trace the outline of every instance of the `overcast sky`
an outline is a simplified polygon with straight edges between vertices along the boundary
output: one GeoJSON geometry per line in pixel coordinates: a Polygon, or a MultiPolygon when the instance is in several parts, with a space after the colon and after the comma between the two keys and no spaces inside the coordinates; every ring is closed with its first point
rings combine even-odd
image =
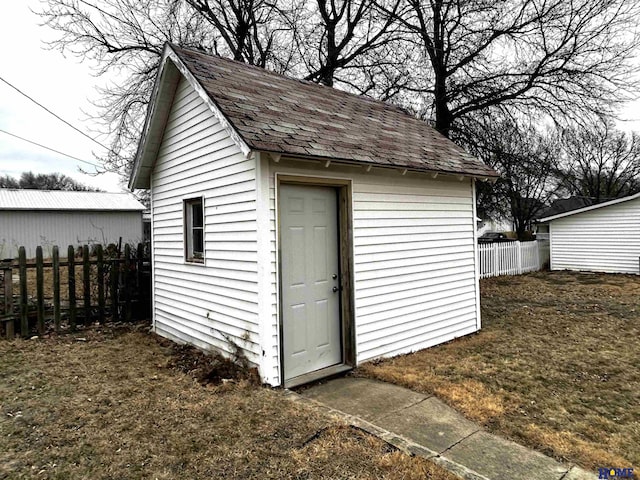
{"type": "MultiPolygon", "coordinates": [[[[43,40],[54,38],[55,34],[47,27],[38,26],[40,19],[30,9],[40,9],[38,0],[5,1],[0,19],[0,39],[1,59],[0,76],[20,89],[78,128],[95,137],[94,127],[85,112],[92,112],[91,99],[96,99],[95,87],[109,80],[91,76],[90,65],[82,64],[74,57],[65,58],[59,52],[46,49],[43,40]]],[[[0,81],[0,129],[25,138],[89,162],[96,162],[94,155],[104,153],[100,147],[67,126],[0,81]]],[[[17,176],[24,171],[39,173],[59,172],[70,176],[83,183],[111,191],[124,190],[116,174],[104,174],[96,177],[80,173],[78,167],[92,172],[91,165],[51,152],[0,132],[0,174],[9,174],[17,176]]],[[[623,129],[640,131],[640,102],[635,102],[624,109],[621,115],[625,121],[618,124],[623,129]]]]}
{"type": "MultiPolygon", "coordinates": [[[[0,76],[66,120],[91,136],[97,137],[86,113],[92,110],[90,99],[96,99],[95,85],[105,81],[92,76],[88,65],[81,64],[73,57],[64,58],[59,52],[45,49],[43,42],[56,34],[47,27],[38,26],[40,19],[29,10],[40,8],[37,0],[4,1],[0,23],[0,41],[1,57],[0,76]]],[[[25,138],[89,162],[97,163],[93,153],[100,154],[105,150],[61,122],[0,81],[0,129],[25,138]]],[[[122,191],[117,175],[107,174],[94,177],[80,173],[78,167],[88,171],[94,171],[91,165],[51,152],[0,132],[0,173],[18,176],[21,172],[30,170],[36,173],[60,172],[86,184],[110,191],[122,191]]]]}

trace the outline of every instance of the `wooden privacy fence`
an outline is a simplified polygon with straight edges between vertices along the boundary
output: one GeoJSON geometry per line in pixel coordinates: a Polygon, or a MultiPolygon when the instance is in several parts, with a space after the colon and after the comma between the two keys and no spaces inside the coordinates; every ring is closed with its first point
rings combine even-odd
{"type": "Polygon", "coordinates": [[[135,318],[145,318],[149,315],[150,295],[150,265],[147,248],[141,243],[134,250],[126,244],[123,253],[118,249],[109,247],[105,250],[98,244],[90,256],[89,246],[84,245],[77,253],[73,246],[68,246],[66,258],[61,259],[58,247],[53,246],[51,259],[44,260],[42,247],[37,247],[35,260],[27,261],[24,247],[20,247],[18,260],[7,260],[0,262],[0,273],[3,287],[0,296],[0,325],[8,338],[12,338],[18,331],[23,338],[35,331],[42,335],[51,326],[57,333],[63,328],[75,330],[78,324],[87,324],[97,321],[101,323],[108,319],[129,321],[135,318]]]}
{"type": "Polygon", "coordinates": [[[542,269],[549,259],[548,249],[544,243],[537,241],[523,242],[515,241],[511,242],[483,244],[478,244],[478,253],[480,264],[480,277],[483,278],[504,275],[517,275],[542,269]]]}

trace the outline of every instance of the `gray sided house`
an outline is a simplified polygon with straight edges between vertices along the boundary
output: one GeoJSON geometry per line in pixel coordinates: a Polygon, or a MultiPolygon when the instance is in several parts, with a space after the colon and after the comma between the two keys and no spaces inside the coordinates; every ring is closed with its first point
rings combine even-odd
{"type": "Polygon", "coordinates": [[[17,258],[19,246],[25,246],[27,258],[34,258],[36,246],[42,246],[44,255],[49,256],[54,245],[59,245],[62,256],[70,244],[74,246],[115,243],[121,238],[125,242],[136,243],[142,241],[142,212],[145,207],[130,194],[119,193],[0,189],[0,258],[17,258]]]}
{"type": "Polygon", "coordinates": [[[547,232],[550,244],[550,269],[555,270],[569,270],[614,273],[640,274],[640,194],[633,195],[548,216],[538,220],[538,230],[547,232]]]}
{"type": "Polygon", "coordinates": [[[475,224],[475,181],[495,178],[495,172],[414,117],[393,106],[318,85],[283,77],[258,68],[168,45],[165,50],[129,186],[151,189],[153,288],[153,328],[160,336],[229,354],[238,347],[268,384],[291,386],[348,369],[364,361],[419,350],[479,330],[480,320],[475,224]]]}

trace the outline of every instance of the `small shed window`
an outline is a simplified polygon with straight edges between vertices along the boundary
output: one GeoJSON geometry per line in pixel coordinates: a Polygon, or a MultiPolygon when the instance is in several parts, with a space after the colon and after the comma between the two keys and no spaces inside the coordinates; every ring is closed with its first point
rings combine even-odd
{"type": "Polygon", "coordinates": [[[202,263],[204,260],[204,219],[203,198],[199,198],[189,199],[184,201],[185,222],[185,250],[186,260],[189,262],[202,263]]]}

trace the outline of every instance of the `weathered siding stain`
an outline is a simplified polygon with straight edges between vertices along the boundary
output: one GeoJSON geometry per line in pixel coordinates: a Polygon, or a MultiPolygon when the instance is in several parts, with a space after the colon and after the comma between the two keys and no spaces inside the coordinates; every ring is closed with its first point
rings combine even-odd
{"type": "Polygon", "coordinates": [[[182,79],[178,85],[152,177],[152,239],[154,263],[154,329],[160,335],[208,349],[214,347],[229,354],[233,353],[230,341],[241,347],[250,361],[257,365],[259,361],[257,234],[255,180],[255,161],[245,157],[223,129],[213,114],[186,80],[182,79]],[[201,196],[204,200],[204,214],[205,264],[189,264],[184,257],[183,200],[201,196]]]}
{"type": "Polygon", "coordinates": [[[551,258],[551,270],[572,270],[638,274],[640,255],[640,198],[607,206],[550,221],[551,258]]]}

